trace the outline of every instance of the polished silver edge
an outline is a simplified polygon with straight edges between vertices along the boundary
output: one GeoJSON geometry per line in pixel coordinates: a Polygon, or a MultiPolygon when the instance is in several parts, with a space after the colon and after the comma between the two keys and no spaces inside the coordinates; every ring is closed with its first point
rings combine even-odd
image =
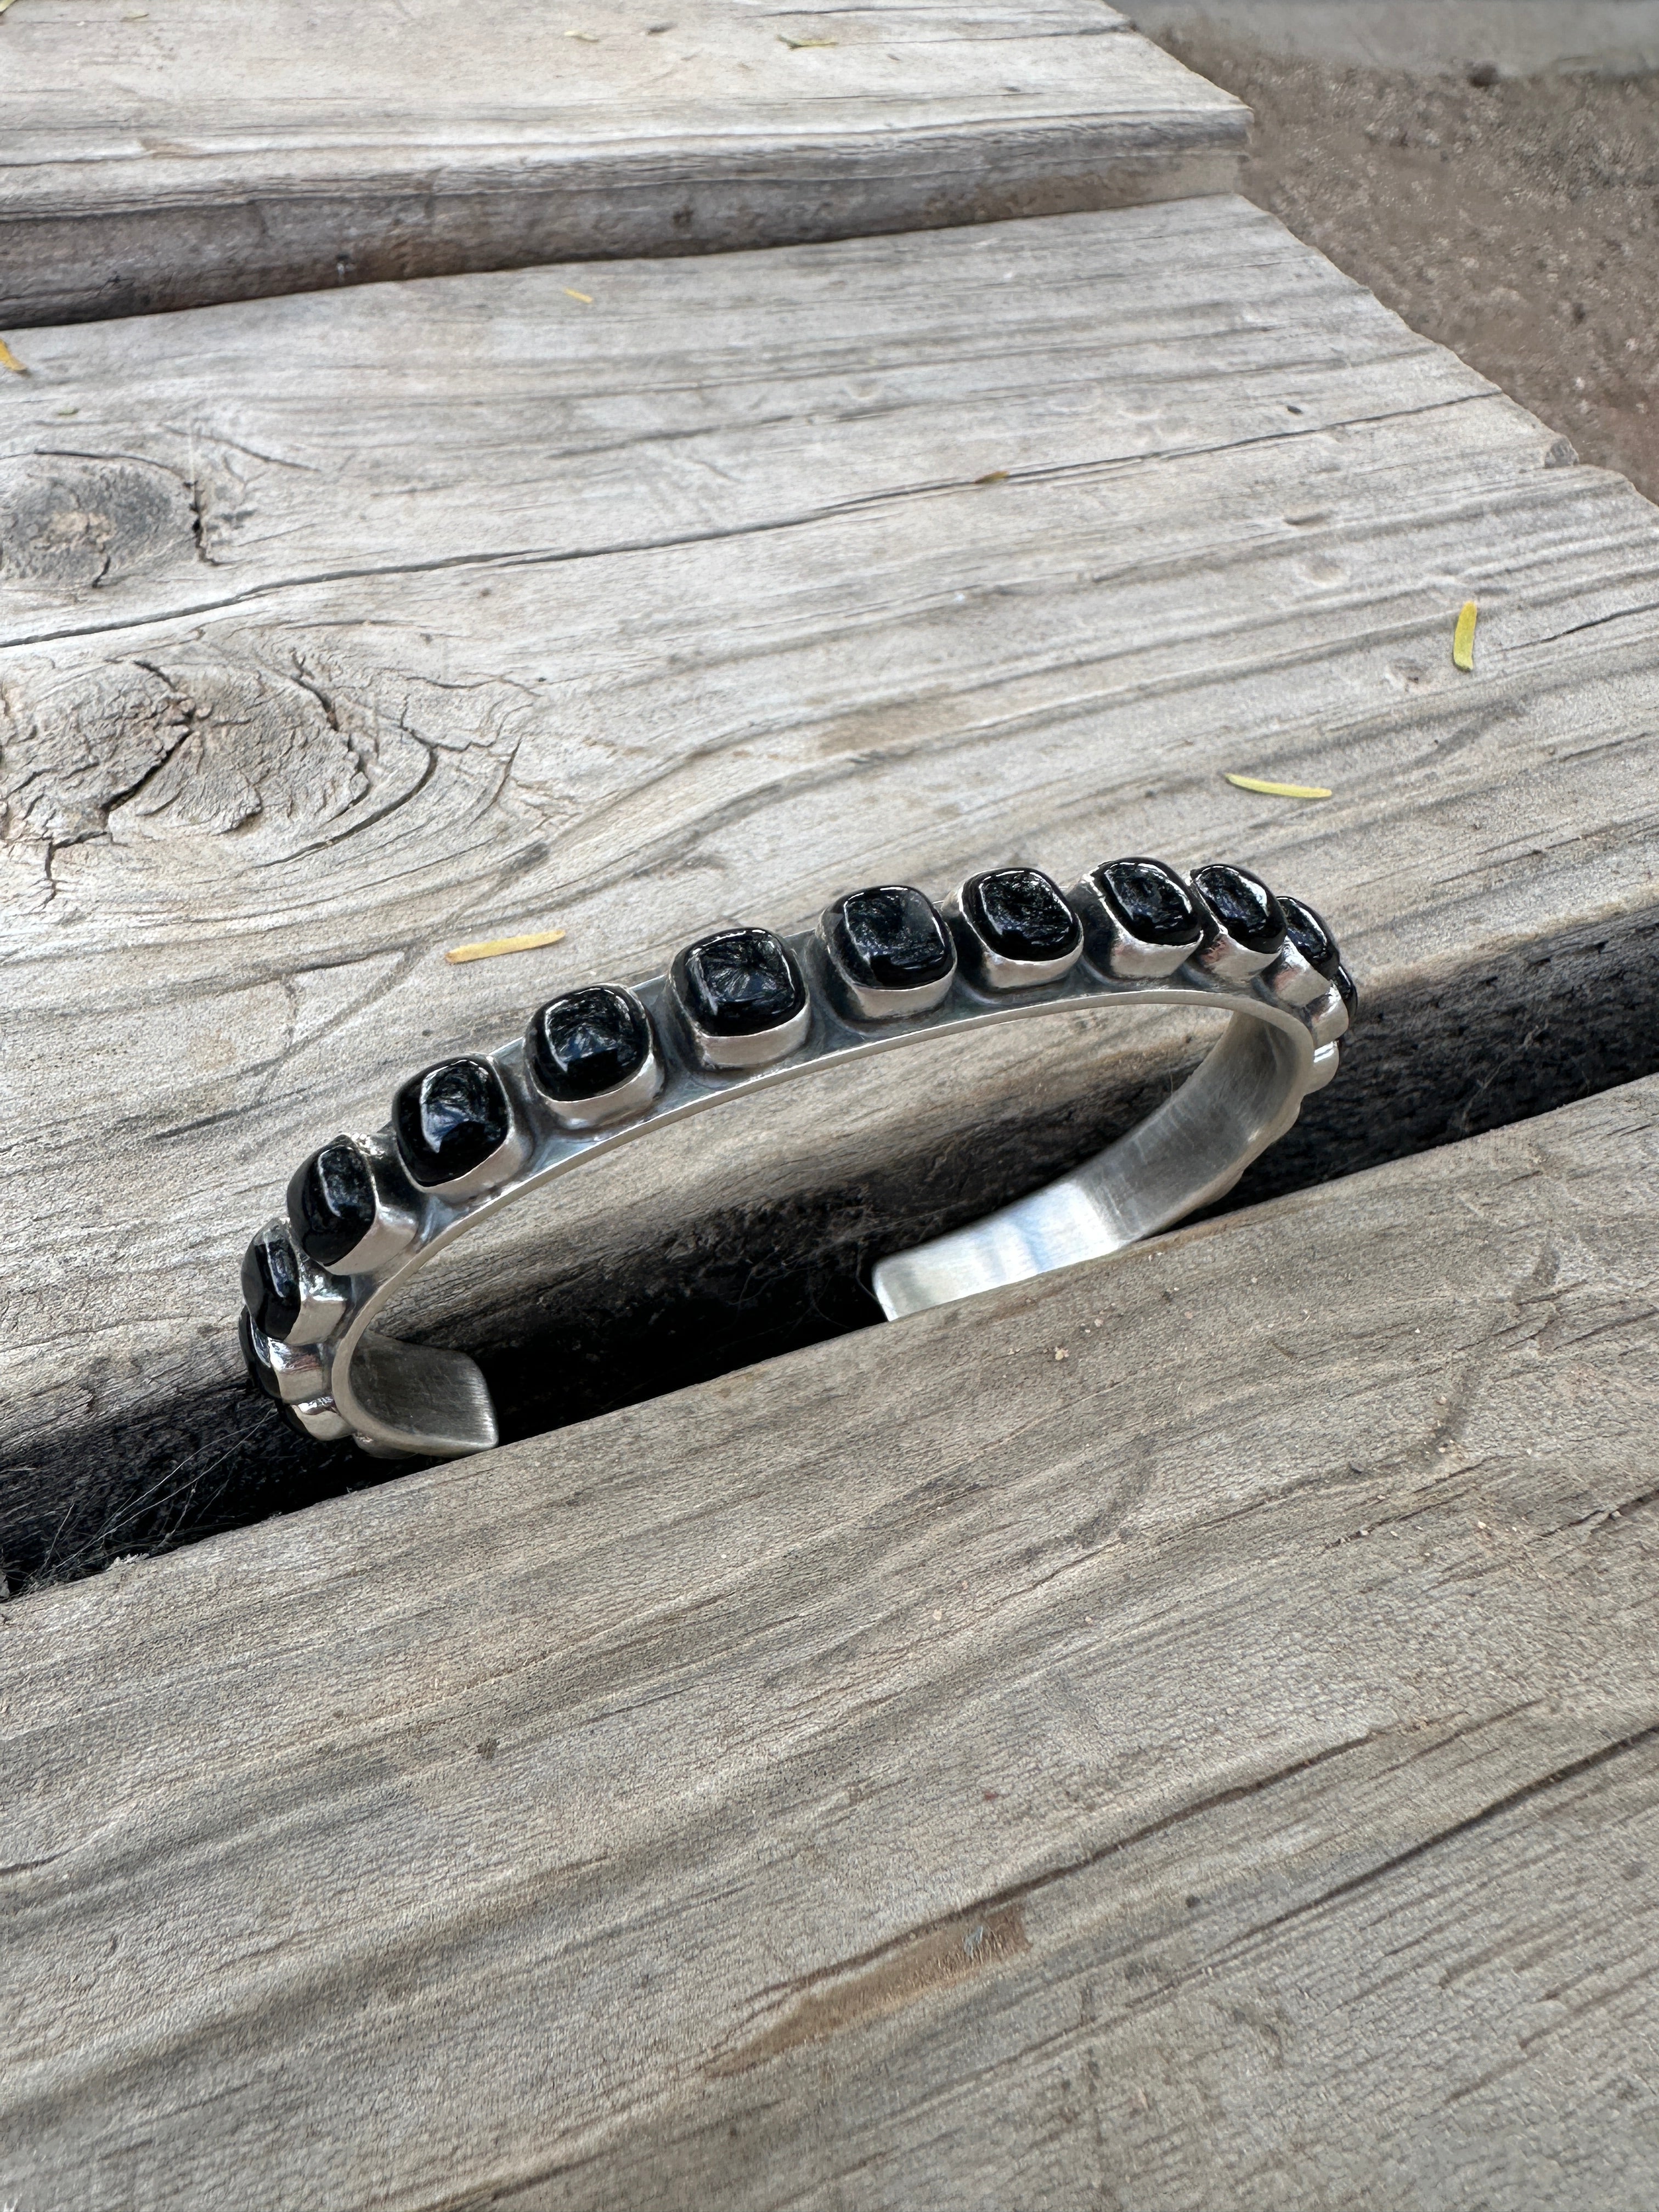
{"type": "Polygon", "coordinates": [[[314,1399],[328,1391],[329,1364],[315,1344],[299,1345],[267,1336],[250,1318],[250,1331],[256,1354],[270,1368],[276,1383],[277,1394],[285,1404],[292,1405],[314,1399]]]}
{"type": "Polygon", "coordinates": [[[1333,985],[1328,987],[1323,997],[1304,1009],[1316,1047],[1334,1044],[1347,1033],[1350,1024],[1349,1012],[1340,991],[1333,985]]]}
{"type": "Polygon", "coordinates": [[[1195,956],[1204,941],[1202,933],[1174,945],[1158,945],[1131,933],[1108,903],[1091,871],[1066,895],[1085,924],[1085,951],[1090,964],[1114,980],[1127,981],[1156,981],[1174,975],[1195,956]]]}
{"type": "Polygon", "coordinates": [[[308,1435],[318,1442],[343,1441],[353,1435],[350,1425],[338,1412],[331,1397],[325,1396],[295,1404],[289,1408],[308,1435]]]}
{"type": "Polygon", "coordinates": [[[1242,944],[1218,924],[1215,936],[1208,939],[1193,957],[1194,965],[1224,982],[1246,982],[1265,972],[1280,956],[1277,953],[1261,953],[1242,944]]]}
{"type": "Polygon", "coordinates": [[[944,910],[970,977],[986,989],[999,993],[1044,988],[1066,976],[1084,957],[1085,936],[1079,916],[1079,941],[1071,952],[1046,962],[1023,962],[999,953],[990,945],[969,914],[964,896],[970,878],[965,878],[948,897],[944,910]]]}
{"type": "Polygon", "coordinates": [[[1264,985],[1284,1004],[1297,1006],[1314,1005],[1332,986],[1288,939],[1279,954],[1263,972],[1264,985]]]}
{"type": "Polygon", "coordinates": [[[1307,1087],[1308,1094],[1324,1089],[1334,1079],[1340,1069],[1340,1045],[1335,1042],[1318,1045],[1314,1054],[1312,1069],[1307,1087]]]}
{"type": "Polygon", "coordinates": [[[707,1071],[722,1074],[750,1073],[769,1067],[796,1053],[807,1039],[812,1025],[813,1008],[809,984],[806,1003],[794,1017],[772,1029],[742,1036],[727,1036],[707,1030],[698,1023],[676,990],[672,994],[680,1024],[692,1044],[698,1063],[707,1071]]]}

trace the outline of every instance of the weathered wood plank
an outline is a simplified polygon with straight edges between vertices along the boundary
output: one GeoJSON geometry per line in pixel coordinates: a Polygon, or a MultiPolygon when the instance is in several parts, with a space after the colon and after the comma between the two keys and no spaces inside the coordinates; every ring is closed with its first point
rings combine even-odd
{"type": "Polygon", "coordinates": [[[34,2212],[223,2203],[251,2171],[272,2202],[410,2206],[1035,2204],[1646,2207],[1659,2174],[1652,1864],[1659,1844],[1659,1642],[1652,1498],[1659,1490],[1659,1083],[1187,1231],[1111,1261],[826,1345],[596,1422],[15,1603],[0,1613],[9,2021],[0,2069],[0,2188],[34,2212]]]}
{"type": "MultiPolygon", "coordinates": [[[[939,886],[1012,856],[1072,873],[1114,850],[1249,858],[1342,925],[1373,1010],[1342,1074],[1275,1159],[1290,1177],[1435,1141],[1648,1068],[1659,1025],[1651,841],[1659,556],[1653,512],[1616,477],[1566,465],[1549,433],[1238,201],[604,270],[591,311],[565,297],[566,270],[465,279],[41,332],[9,404],[4,761],[7,1006],[0,1119],[10,1212],[0,1314],[6,1553],[15,1576],[150,1542],[210,1512],[222,1484],[301,1480],[244,1402],[228,1329],[240,1246],[307,1148],[383,1115],[393,1084],[426,1057],[511,1035],[548,989],[591,975],[653,973],[688,935],[729,915],[799,927],[842,889],[895,875],[939,886]],[[569,935],[547,956],[447,969],[446,945],[557,922],[569,935]],[[1229,768],[1334,787],[1330,804],[1301,810],[1225,787],[1229,768]],[[1451,622],[1468,596],[1483,606],[1474,678],[1450,666],[1451,622]]],[[[806,1307],[866,1257],[1014,1193],[1104,1139],[1192,1042],[1104,1030],[1096,1060],[1069,1035],[953,1060],[947,1081],[873,1068],[645,1146],[431,1291],[428,1320],[488,1355],[542,1341],[540,1425],[659,1358],[792,1269],[806,1307]]]]}
{"type": "Polygon", "coordinates": [[[573,11],[507,0],[459,23],[439,0],[361,0],[346,14],[295,0],[161,0],[138,12],[115,0],[26,0],[3,24],[7,126],[0,166],[0,325],[100,318],[351,283],[585,258],[736,248],[1103,207],[1233,188],[1249,118],[1242,105],[1153,47],[1098,0],[860,5],[678,0],[670,22],[613,0],[585,0],[573,11]]]}

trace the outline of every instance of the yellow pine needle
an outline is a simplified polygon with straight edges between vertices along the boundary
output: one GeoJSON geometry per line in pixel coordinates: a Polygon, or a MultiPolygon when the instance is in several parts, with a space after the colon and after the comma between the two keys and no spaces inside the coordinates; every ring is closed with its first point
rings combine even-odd
{"type": "Polygon", "coordinates": [[[1477,604],[1471,600],[1464,604],[1458,617],[1455,630],[1452,651],[1453,664],[1463,672],[1474,672],[1474,645],[1477,617],[1477,604]]]}
{"type": "Polygon", "coordinates": [[[567,933],[562,927],[550,930],[466,944],[447,951],[444,957],[449,964],[459,964],[543,948],[560,942],[567,933]]]}
{"type": "Polygon", "coordinates": [[[1273,781],[1226,771],[1224,780],[1237,788],[1262,795],[1304,800],[1320,800],[1330,799],[1334,794],[1330,788],[1273,781]]]}
{"type": "Polygon", "coordinates": [[[562,288],[567,295],[584,304],[593,304],[592,296],[570,287],[562,288]]]}

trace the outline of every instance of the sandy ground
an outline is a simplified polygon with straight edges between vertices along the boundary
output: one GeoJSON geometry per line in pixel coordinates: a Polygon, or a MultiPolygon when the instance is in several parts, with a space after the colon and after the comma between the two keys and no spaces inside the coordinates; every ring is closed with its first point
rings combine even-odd
{"type": "Polygon", "coordinates": [[[1583,460],[1621,470],[1650,497],[1659,501],[1659,76],[1621,82],[1558,76],[1479,85],[1267,56],[1207,35],[1167,36],[1161,41],[1187,64],[1249,102],[1257,121],[1245,190],[1421,331],[1449,347],[1571,440],[1583,460]]]}

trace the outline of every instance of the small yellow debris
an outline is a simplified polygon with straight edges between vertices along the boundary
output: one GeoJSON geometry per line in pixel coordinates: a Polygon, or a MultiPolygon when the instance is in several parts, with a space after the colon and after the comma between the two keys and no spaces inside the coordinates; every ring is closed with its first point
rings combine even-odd
{"type": "Polygon", "coordinates": [[[830,38],[798,39],[780,33],[778,40],[790,49],[797,51],[811,48],[834,47],[839,43],[836,40],[830,38]]]}
{"type": "Polygon", "coordinates": [[[1328,787],[1291,784],[1265,780],[1232,772],[1225,772],[1224,780],[1237,788],[1263,795],[1306,800],[1326,800],[1334,795],[1328,787]]]}
{"type": "Polygon", "coordinates": [[[592,296],[570,287],[562,288],[567,295],[583,304],[593,304],[592,296]]]}
{"type": "Polygon", "coordinates": [[[975,485],[987,485],[1008,481],[1010,471],[1006,469],[998,469],[988,472],[974,479],[975,485]]]}
{"type": "Polygon", "coordinates": [[[0,15],[3,15],[9,7],[14,3],[14,0],[0,0],[0,15]]]}
{"type": "Polygon", "coordinates": [[[567,933],[562,927],[551,930],[466,944],[447,951],[444,957],[447,963],[459,964],[543,948],[560,942],[567,933]]]}
{"type": "Polygon", "coordinates": [[[27,376],[31,374],[27,368],[18,359],[3,340],[0,340],[0,367],[17,375],[27,376]]]}
{"type": "Polygon", "coordinates": [[[1458,617],[1455,630],[1452,652],[1454,665],[1463,672],[1474,672],[1474,644],[1477,617],[1477,604],[1471,600],[1464,604],[1458,617]]]}
{"type": "Polygon", "coordinates": [[[1055,1347],[1054,1353],[1055,1363],[1066,1360],[1069,1355],[1066,1347],[1055,1347]]]}
{"type": "Polygon", "coordinates": [[[573,29],[565,32],[564,36],[568,39],[586,43],[600,43],[600,35],[585,30],[573,29]]]}

